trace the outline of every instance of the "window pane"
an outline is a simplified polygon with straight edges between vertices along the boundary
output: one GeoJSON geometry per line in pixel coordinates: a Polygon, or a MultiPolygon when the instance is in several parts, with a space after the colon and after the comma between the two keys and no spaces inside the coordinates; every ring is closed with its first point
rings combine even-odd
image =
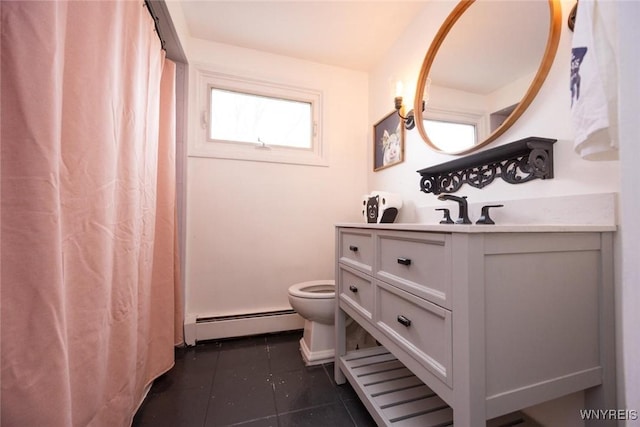
{"type": "Polygon", "coordinates": [[[274,145],[308,149],[312,148],[312,103],[249,94],[213,88],[211,89],[210,108],[211,114],[210,118],[209,139],[251,143],[263,142],[267,145],[274,145]]]}
{"type": "Polygon", "coordinates": [[[431,120],[424,120],[424,125],[426,133],[432,141],[442,141],[446,143],[447,151],[456,151],[466,149],[476,144],[476,126],[470,124],[431,120]]]}

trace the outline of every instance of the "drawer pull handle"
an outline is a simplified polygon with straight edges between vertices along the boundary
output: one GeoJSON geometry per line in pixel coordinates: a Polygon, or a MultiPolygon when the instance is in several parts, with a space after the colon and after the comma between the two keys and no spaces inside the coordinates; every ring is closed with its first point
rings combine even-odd
{"type": "Polygon", "coordinates": [[[405,258],[398,258],[397,260],[398,264],[403,264],[401,265],[409,266],[411,263],[411,259],[405,258]]]}
{"type": "Polygon", "coordinates": [[[358,288],[354,285],[350,285],[349,288],[350,291],[354,293],[357,293],[358,292],[358,288]]]}
{"type": "Polygon", "coordinates": [[[354,252],[357,252],[358,251],[358,247],[356,246],[350,245],[349,247],[349,251],[350,250],[354,252]]]}
{"type": "Polygon", "coordinates": [[[411,324],[411,320],[406,317],[402,315],[398,315],[397,320],[398,322],[406,327],[409,327],[411,324]]]}

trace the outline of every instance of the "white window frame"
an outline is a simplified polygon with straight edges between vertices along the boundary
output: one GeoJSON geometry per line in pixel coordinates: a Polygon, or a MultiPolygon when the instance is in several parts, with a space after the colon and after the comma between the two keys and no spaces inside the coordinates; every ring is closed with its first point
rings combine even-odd
{"type": "Polygon", "coordinates": [[[197,110],[199,117],[198,130],[190,151],[191,157],[204,157],[239,160],[320,166],[328,166],[327,150],[322,139],[322,91],[290,85],[277,82],[267,81],[215,72],[203,67],[196,67],[196,86],[197,110]],[[209,138],[210,97],[211,87],[219,89],[228,90],[248,94],[311,103],[313,133],[311,149],[300,148],[277,145],[261,144],[255,144],[235,141],[213,140],[209,138]]]}

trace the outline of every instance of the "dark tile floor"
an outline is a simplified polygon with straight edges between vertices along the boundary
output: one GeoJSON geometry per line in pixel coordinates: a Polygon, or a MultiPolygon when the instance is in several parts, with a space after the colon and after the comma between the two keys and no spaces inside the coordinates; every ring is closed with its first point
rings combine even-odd
{"type": "Polygon", "coordinates": [[[211,427],[215,426],[272,427],[308,427],[376,426],[374,422],[349,384],[337,385],[333,378],[333,363],[311,367],[305,367],[299,351],[299,342],[303,331],[285,333],[200,343],[193,347],[176,350],[176,360],[174,368],[156,380],[133,421],[133,427],[211,427]]]}

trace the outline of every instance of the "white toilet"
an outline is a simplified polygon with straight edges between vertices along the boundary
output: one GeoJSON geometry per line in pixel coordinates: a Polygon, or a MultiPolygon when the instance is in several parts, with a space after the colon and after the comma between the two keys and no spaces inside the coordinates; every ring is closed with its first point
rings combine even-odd
{"type": "Polygon", "coordinates": [[[293,284],[288,291],[288,298],[292,307],[305,321],[303,337],[300,341],[301,352],[306,366],[332,362],[335,354],[334,347],[335,284],[335,280],[317,280],[293,284]]]}

